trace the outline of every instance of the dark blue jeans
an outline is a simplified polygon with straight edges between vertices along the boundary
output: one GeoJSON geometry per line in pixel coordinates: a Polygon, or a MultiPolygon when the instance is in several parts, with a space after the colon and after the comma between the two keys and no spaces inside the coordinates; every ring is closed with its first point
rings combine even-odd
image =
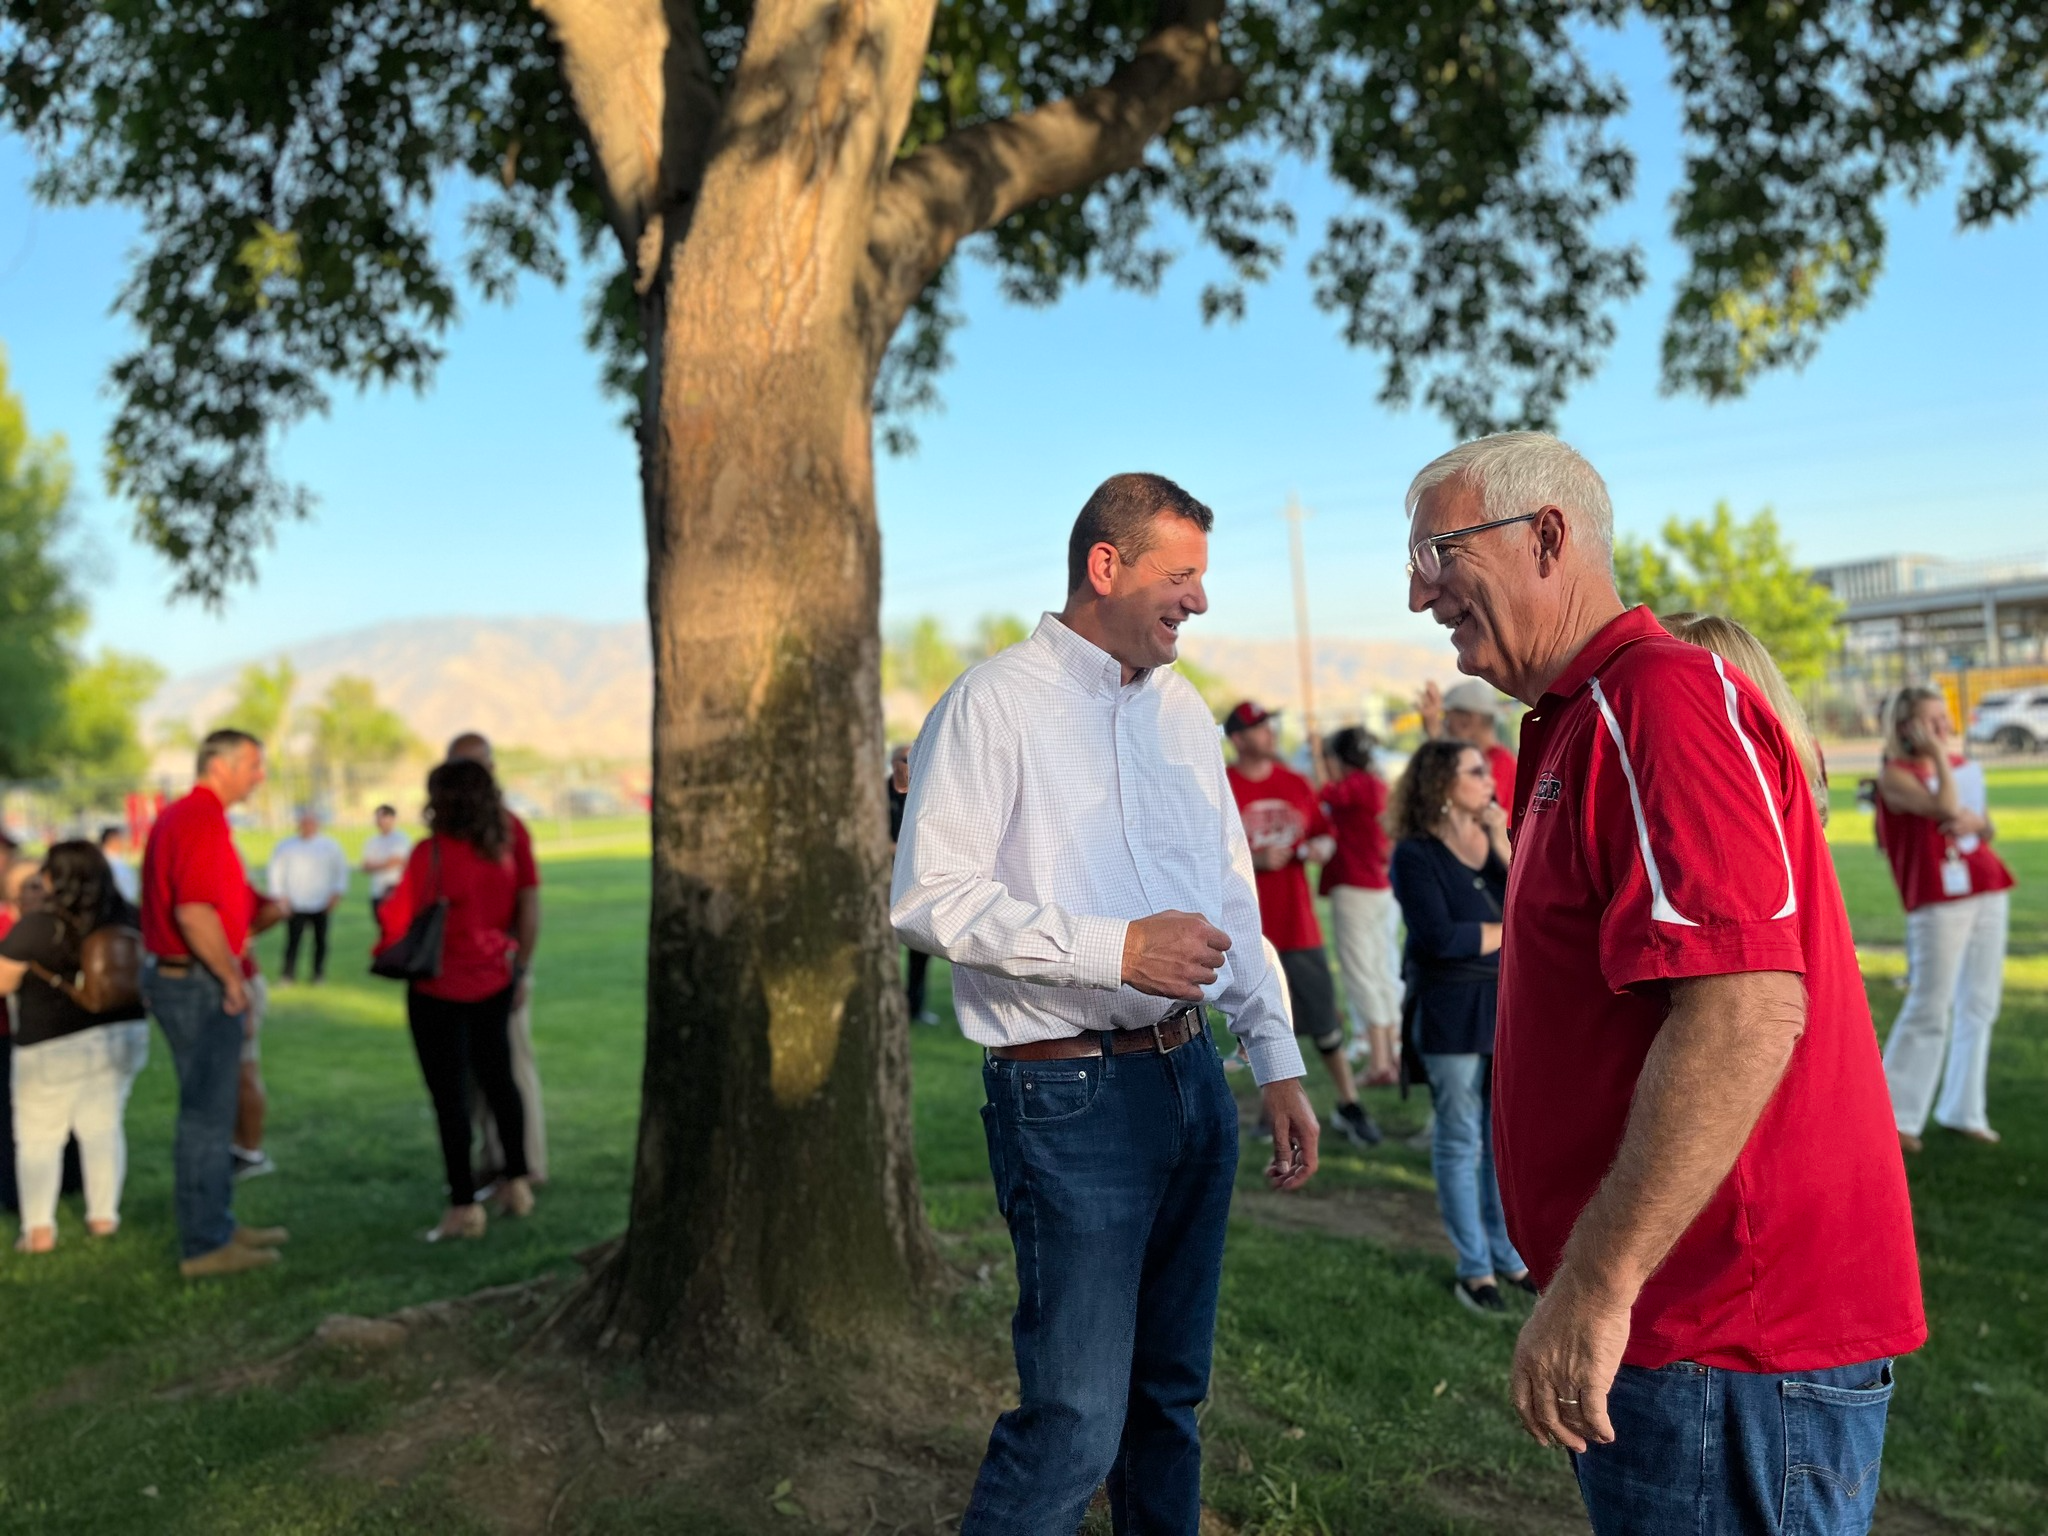
{"type": "Polygon", "coordinates": [[[1013,1329],[1021,1402],[996,1422],[961,1529],[962,1536],[1062,1536],[1075,1531],[1096,1488],[1107,1478],[1114,1530],[1136,1536],[1183,1536],[1199,1524],[1201,1459],[1196,1409],[1207,1393],[1225,1233],[1238,1152],[1236,1110],[1217,1051],[1205,1035],[1173,1051],[1047,1062],[987,1061],[983,1114],[996,1193],[1015,1243],[1019,1294],[1013,1329]]]}
{"type": "Polygon", "coordinates": [[[1864,1364],[1779,1375],[1751,1374],[1682,1362],[1657,1370],[1623,1366],[1608,1400],[1616,1441],[1572,1458],[1596,1536],[1863,1536],[1872,1524],[1893,1374],[1889,1359],[1864,1364]]]}
{"type": "Polygon", "coordinates": [[[164,976],[151,962],[143,968],[144,1001],[161,1028],[170,1049],[179,1086],[179,1108],[174,1141],[175,1210],[182,1258],[193,1258],[222,1247],[233,1238],[231,1143],[236,1115],[244,1019],[224,1012],[221,982],[201,966],[182,976],[164,976]]]}

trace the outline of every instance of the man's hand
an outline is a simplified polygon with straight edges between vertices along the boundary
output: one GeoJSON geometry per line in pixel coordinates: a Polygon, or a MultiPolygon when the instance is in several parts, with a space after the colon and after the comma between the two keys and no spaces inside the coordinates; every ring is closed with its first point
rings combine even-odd
{"type": "Polygon", "coordinates": [[[1282,844],[1270,844],[1252,849],[1252,860],[1256,870],[1268,872],[1283,869],[1295,862],[1295,854],[1293,846],[1282,844]]]}
{"type": "Polygon", "coordinates": [[[1171,910],[1131,922],[1126,929],[1122,966],[1122,982],[1146,994],[1192,1002],[1201,1000],[1204,987],[1214,982],[1231,943],[1229,936],[1198,915],[1171,910]]]}
{"type": "Polygon", "coordinates": [[[249,1012],[249,1000],[244,979],[240,974],[232,974],[222,980],[223,1010],[229,1017],[246,1017],[249,1012]]]}
{"type": "Polygon", "coordinates": [[[1608,1444],[1616,1438],[1607,1412],[1607,1400],[1629,1338],[1632,1302],[1582,1286],[1567,1270],[1560,1272],[1543,1294],[1518,1339],[1511,1374],[1513,1402],[1524,1427],[1541,1446],[1561,1445],[1575,1452],[1585,1452],[1589,1443],[1608,1444]]]}
{"type": "Polygon", "coordinates": [[[1441,736],[1443,715],[1442,694],[1438,686],[1433,680],[1426,684],[1417,700],[1417,707],[1425,739],[1435,739],[1441,736]]]}
{"type": "Polygon", "coordinates": [[[1270,1186],[1279,1191],[1290,1191],[1302,1187],[1315,1172],[1318,1164],[1319,1121],[1297,1077],[1268,1082],[1262,1089],[1264,1115],[1273,1132],[1274,1154],[1266,1172],[1270,1186]]]}

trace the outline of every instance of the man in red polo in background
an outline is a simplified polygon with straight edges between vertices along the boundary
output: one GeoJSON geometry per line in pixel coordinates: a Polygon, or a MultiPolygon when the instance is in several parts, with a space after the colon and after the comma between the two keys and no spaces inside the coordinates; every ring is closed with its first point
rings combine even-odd
{"type": "MultiPolygon", "coordinates": [[[[1337,1104],[1329,1124],[1357,1146],[1377,1145],[1383,1134],[1360,1103],[1345,1049],[1345,1030],[1337,1009],[1334,985],[1306,875],[1306,861],[1327,862],[1336,848],[1331,828],[1313,785],[1277,758],[1272,713],[1247,700],[1234,707],[1223,724],[1234,755],[1225,771],[1245,828],[1254,867],[1263,935],[1277,950],[1287,981],[1295,1032],[1313,1042],[1336,1086],[1337,1104]]],[[[1271,1134],[1262,1123],[1260,1138],[1271,1134]]]]}
{"type": "Polygon", "coordinates": [[[143,859],[141,924],[146,956],[142,981],[144,998],[171,1050],[179,1087],[179,1111],[174,1142],[175,1210],[181,1249],[180,1272],[188,1278],[227,1275],[276,1263],[285,1229],[238,1227],[232,1211],[234,1134],[249,1002],[243,956],[251,935],[277,922],[282,909],[253,890],[233,841],[226,811],[252,793],[266,777],[262,742],[241,730],[219,730],[199,745],[195,788],[163,811],[151,833],[143,859]]]}
{"type": "Polygon", "coordinates": [[[1461,667],[1526,702],[1494,1061],[1495,1154],[1510,1232],[1543,1289],[1518,1343],[1512,1376],[1516,1411],[1538,1440],[1569,1447],[1596,1536],[1753,1532],[1864,1533],[1874,1508],[1894,1357],[1926,1339],[1907,1185],[1849,925],[1813,798],[1789,738],[1758,688],[1710,652],[1672,640],[1645,609],[1624,610],[1611,574],[1612,512],[1602,479],[1577,453],[1548,435],[1515,432],[1463,445],[1424,468],[1410,487],[1410,605],[1449,627],[1461,667]]]}

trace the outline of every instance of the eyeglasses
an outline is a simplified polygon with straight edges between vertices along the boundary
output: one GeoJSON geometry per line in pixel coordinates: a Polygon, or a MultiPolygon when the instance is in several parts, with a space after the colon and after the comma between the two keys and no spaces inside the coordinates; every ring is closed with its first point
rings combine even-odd
{"type": "Polygon", "coordinates": [[[1477,778],[1491,779],[1493,775],[1489,767],[1482,765],[1476,765],[1460,769],[1459,773],[1477,778]]]}
{"type": "Polygon", "coordinates": [[[1441,578],[1445,555],[1457,553],[1455,549],[1447,551],[1438,548],[1445,541],[1464,538],[1476,533],[1505,526],[1534,521],[1541,512],[1494,520],[1469,527],[1431,536],[1417,542],[1411,549],[1405,572],[1410,577],[1432,585],[1441,578]]]}

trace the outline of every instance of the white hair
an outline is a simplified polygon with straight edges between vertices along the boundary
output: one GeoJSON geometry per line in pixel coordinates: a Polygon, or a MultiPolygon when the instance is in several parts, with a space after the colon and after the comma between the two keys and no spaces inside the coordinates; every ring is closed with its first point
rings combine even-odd
{"type": "Polygon", "coordinates": [[[1411,519],[1424,493],[1454,478],[1465,477],[1480,491],[1486,521],[1516,516],[1553,504],[1565,513],[1568,525],[1591,542],[1603,565],[1612,566],[1613,512],[1605,482],[1582,455],[1553,435],[1534,432],[1506,432],[1465,442],[1429,463],[1414,478],[1405,496],[1405,510],[1411,519]]]}

